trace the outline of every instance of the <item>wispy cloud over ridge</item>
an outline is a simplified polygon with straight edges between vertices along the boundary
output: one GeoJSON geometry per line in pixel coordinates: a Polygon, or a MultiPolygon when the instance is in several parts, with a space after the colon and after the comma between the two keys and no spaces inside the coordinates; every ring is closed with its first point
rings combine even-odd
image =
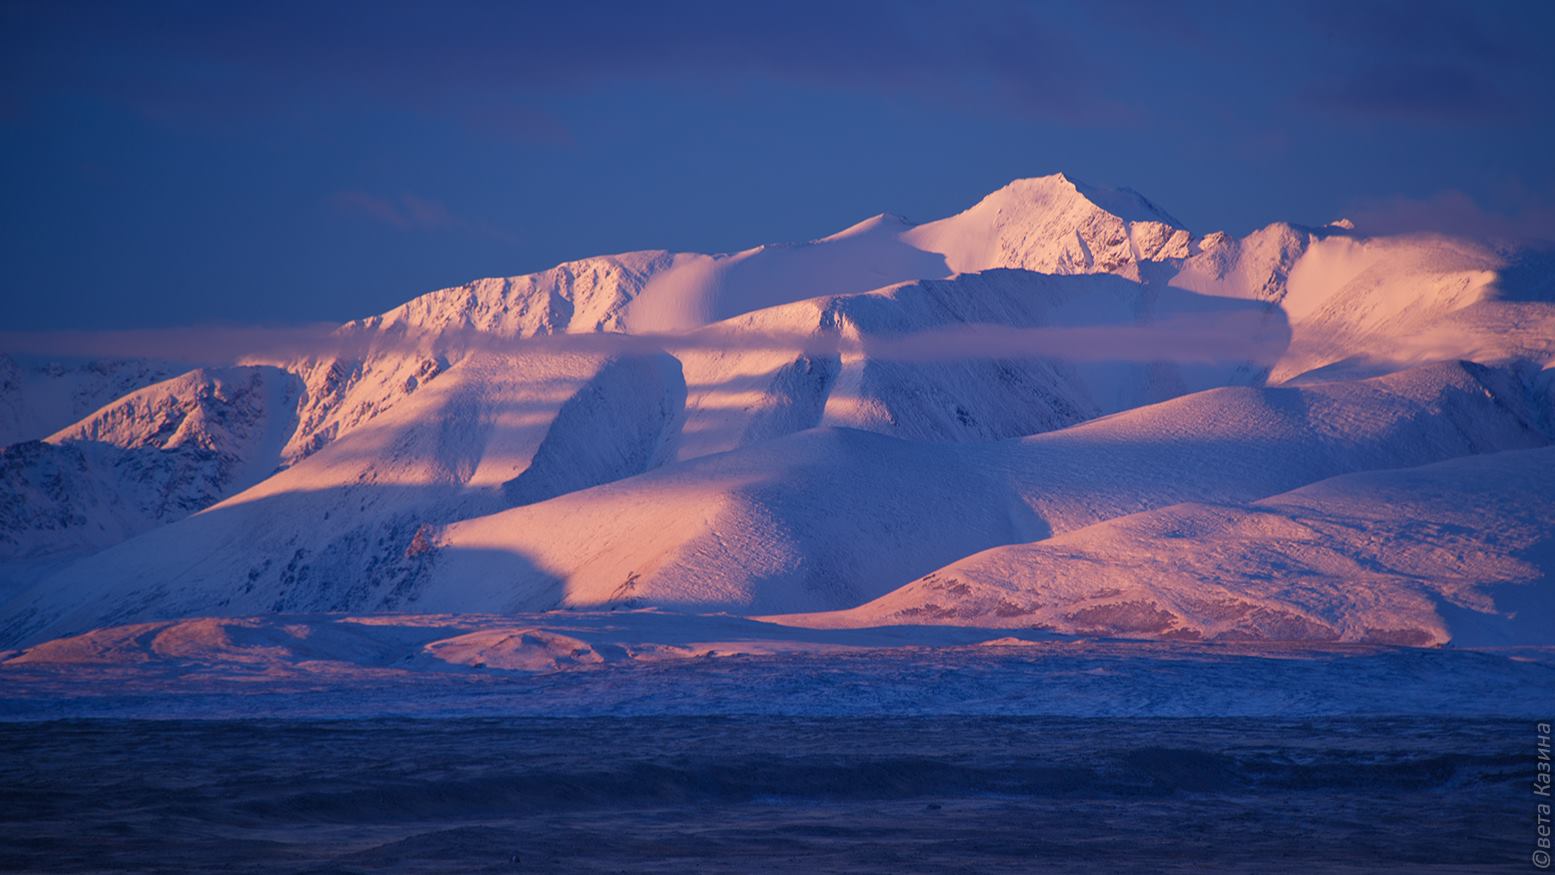
{"type": "Polygon", "coordinates": [[[1366,234],[1437,233],[1459,236],[1487,243],[1507,245],[1544,244],[1555,242],[1555,206],[1548,199],[1524,198],[1509,211],[1490,210],[1462,191],[1446,190],[1423,197],[1396,196],[1362,199],[1354,203],[1347,214],[1359,231],[1366,234]]]}
{"type": "Polygon", "coordinates": [[[368,220],[404,231],[444,231],[449,230],[473,233],[500,240],[513,241],[518,236],[488,223],[456,216],[443,204],[437,201],[408,194],[390,198],[359,191],[339,191],[325,199],[329,207],[341,215],[368,220]]]}
{"type": "Polygon", "coordinates": [[[1025,327],[994,324],[966,324],[901,333],[848,336],[835,332],[763,331],[717,325],[682,333],[562,333],[519,338],[471,329],[429,332],[396,327],[385,332],[322,324],[274,327],[214,326],[107,331],[0,332],[0,352],[16,355],[76,358],[154,357],[205,364],[284,361],[303,357],[362,357],[374,353],[495,351],[508,353],[622,355],[709,350],[779,351],[817,355],[866,355],[877,360],[916,361],[1036,358],[1077,362],[1164,362],[1197,363],[1274,359],[1291,339],[1285,321],[1262,309],[1251,309],[1168,318],[1137,325],[1098,324],[1025,327]]]}

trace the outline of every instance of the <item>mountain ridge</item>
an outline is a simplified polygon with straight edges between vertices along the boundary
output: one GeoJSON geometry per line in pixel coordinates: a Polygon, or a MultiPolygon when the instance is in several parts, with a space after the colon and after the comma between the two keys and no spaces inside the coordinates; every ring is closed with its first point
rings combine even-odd
{"type": "MultiPolygon", "coordinates": [[[[148,362],[84,371],[36,369],[0,385],[0,398],[54,398],[73,391],[95,403],[17,401],[15,433],[28,433],[26,409],[69,409],[76,417],[0,454],[0,638],[14,640],[151,617],[309,610],[502,610],[633,605],[772,613],[854,611],[925,589],[925,575],[997,550],[1038,555],[1081,537],[1144,538],[1117,520],[1187,502],[1236,507],[1222,521],[1268,513],[1253,506],[1324,479],[1546,445],[1555,421],[1555,306],[1539,260],[1440,235],[1364,236],[1346,227],[1273,223],[1242,237],[1195,235],[1143,195],[1054,175],[1012,181],[956,215],[917,225],[885,212],[815,240],[714,254],[645,251],[575,260],[540,272],[443,288],[337,328],[338,349],[164,375],[148,362]],[[594,346],[535,343],[535,338],[595,338],[594,346]],[[915,342],[940,344],[933,356],[902,355],[915,342]]],[[[1048,610],[1022,615],[1069,631],[1138,631],[1161,614],[1153,634],[1232,635],[1182,600],[1181,575],[1124,605],[1102,599],[1071,606],[1112,620],[1087,626],[1048,610]]],[[[1279,595],[1260,604],[1275,621],[1229,626],[1236,635],[1354,636],[1345,618],[1314,614],[1279,595]]],[[[1426,644],[1451,640],[1453,623],[1412,607],[1400,634],[1426,644]]],[[[1477,634],[1509,621],[1465,595],[1477,634]]],[[[1335,540],[1334,556],[1361,549],[1335,540]]]]}

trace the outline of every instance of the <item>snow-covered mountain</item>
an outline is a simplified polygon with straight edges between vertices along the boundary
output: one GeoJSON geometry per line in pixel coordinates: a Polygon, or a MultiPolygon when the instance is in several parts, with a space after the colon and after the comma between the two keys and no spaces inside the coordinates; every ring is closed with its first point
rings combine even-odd
{"type": "Polygon", "coordinates": [[[344,325],[315,353],[170,374],[144,363],[30,370],[0,358],[7,435],[30,439],[0,453],[0,612],[0,643],[38,640],[104,625],[173,617],[307,611],[502,611],[604,606],[790,615],[782,621],[832,626],[927,622],[1138,635],[1409,641],[1537,639],[1553,573],[1539,552],[1555,495],[1541,473],[1555,430],[1555,259],[1436,236],[1364,237],[1342,222],[1316,229],[1277,223],[1243,237],[1193,234],[1145,197],[1053,176],[1013,182],[958,215],[921,225],[884,214],[822,239],[721,255],[648,251],[574,261],[533,275],[469,282],[344,325]],[[1452,550],[1469,550],[1438,574],[1431,565],[1452,550]],[[1502,484],[1469,501],[1474,482],[1502,484]]]}

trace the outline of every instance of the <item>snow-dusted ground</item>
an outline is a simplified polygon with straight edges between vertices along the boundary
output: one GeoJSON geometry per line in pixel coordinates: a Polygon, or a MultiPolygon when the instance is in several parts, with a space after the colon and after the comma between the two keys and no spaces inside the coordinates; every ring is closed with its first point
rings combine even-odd
{"type": "Polygon", "coordinates": [[[0,680],[0,867],[17,871],[445,872],[456,871],[942,872],[1236,871],[1507,872],[1525,869],[1535,728],[1555,699],[1555,651],[1121,641],[959,627],[804,630],[731,617],[620,611],[529,615],[308,615],[166,622],[97,631],[3,656],[0,680]]]}

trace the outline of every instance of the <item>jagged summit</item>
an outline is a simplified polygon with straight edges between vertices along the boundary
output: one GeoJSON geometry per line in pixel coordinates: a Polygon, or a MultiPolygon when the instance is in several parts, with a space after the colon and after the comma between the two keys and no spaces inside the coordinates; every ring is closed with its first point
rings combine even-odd
{"type": "Polygon", "coordinates": [[[1048,192],[1056,192],[1060,198],[1072,193],[1088,201],[1096,207],[1129,222],[1159,222],[1181,228],[1186,226],[1136,190],[1127,187],[1115,188],[1094,185],[1074,178],[1062,172],[1058,172],[1044,176],[1016,179],[987,196],[984,200],[1030,199],[1035,197],[1050,196],[1048,192]]]}

